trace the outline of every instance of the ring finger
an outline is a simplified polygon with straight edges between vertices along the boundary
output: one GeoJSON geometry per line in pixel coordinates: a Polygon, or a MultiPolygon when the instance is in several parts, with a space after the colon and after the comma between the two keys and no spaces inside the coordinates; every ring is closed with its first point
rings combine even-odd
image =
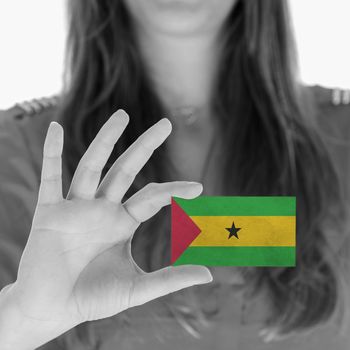
{"type": "Polygon", "coordinates": [[[67,199],[75,198],[88,199],[94,198],[100,179],[102,171],[113,149],[115,144],[128,124],[129,118],[127,114],[122,110],[119,110],[112,115],[102,127],[90,145],[80,161],[74,175],[68,194],[67,199]]]}

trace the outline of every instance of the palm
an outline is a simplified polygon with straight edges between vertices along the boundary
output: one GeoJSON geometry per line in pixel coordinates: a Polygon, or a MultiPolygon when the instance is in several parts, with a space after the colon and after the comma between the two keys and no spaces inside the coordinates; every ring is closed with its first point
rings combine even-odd
{"type": "MultiPolygon", "coordinates": [[[[137,267],[132,258],[130,250],[130,238],[139,224],[127,212],[123,206],[103,199],[95,199],[94,201],[78,200],[66,200],[52,206],[46,207],[38,206],[33,222],[32,232],[20,264],[20,277],[30,275],[30,283],[44,295],[53,295],[57,303],[60,302],[63,310],[68,302],[70,306],[69,317],[84,319],[97,319],[127,309],[131,287],[136,276],[143,273],[141,269],[137,267]],[[40,287],[42,278],[49,279],[55,275],[53,283],[44,288],[40,287]],[[40,248],[50,245],[50,262],[45,262],[48,251],[40,248]],[[29,275],[27,266],[34,266],[31,262],[34,255],[36,259],[36,267],[31,269],[29,275]],[[43,264],[50,268],[42,269],[43,264]]],[[[48,300],[49,306],[53,300],[48,300]]],[[[45,308],[50,313],[50,307],[45,308]]]]}
{"type": "Polygon", "coordinates": [[[80,275],[74,287],[73,296],[73,303],[85,320],[97,319],[110,316],[122,311],[131,306],[133,290],[135,279],[139,276],[140,272],[133,261],[129,252],[128,243],[120,245],[116,245],[99,254],[94,260],[87,265],[80,275]]]}
{"type": "MultiPolygon", "coordinates": [[[[83,259],[85,261],[83,269],[79,271],[72,289],[71,299],[73,311],[78,313],[85,320],[92,320],[113,315],[129,307],[132,300],[133,287],[135,280],[139,275],[144,273],[135,263],[131,254],[131,236],[139,224],[127,213],[123,206],[103,200],[96,200],[92,207],[89,202],[81,202],[77,207],[70,211],[75,218],[80,217],[82,213],[90,219],[85,220],[77,232],[81,233],[85,243],[81,242],[82,251],[67,251],[67,257],[71,265],[82,266],[83,259]]],[[[73,223],[65,222],[69,227],[73,227],[73,223]]]]}

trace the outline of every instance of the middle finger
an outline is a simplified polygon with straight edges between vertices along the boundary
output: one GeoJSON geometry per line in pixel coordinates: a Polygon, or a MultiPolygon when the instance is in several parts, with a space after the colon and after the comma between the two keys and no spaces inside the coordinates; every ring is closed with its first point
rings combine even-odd
{"type": "Polygon", "coordinates": [[[161,145],[169,135],[171,131],[171,124],[169,120],[164,118],[158,122],[143,133],[116,161],[106,175],[100,185],[97,191],[97,196],[104,196],[110,200],[116,202],[120,202],[137,175],[152,155],[155,149],[161,145]]]}

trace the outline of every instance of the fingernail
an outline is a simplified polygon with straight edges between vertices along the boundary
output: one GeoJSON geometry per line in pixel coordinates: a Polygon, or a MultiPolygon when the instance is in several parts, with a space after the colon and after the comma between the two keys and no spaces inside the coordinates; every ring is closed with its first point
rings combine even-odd
{"type": "Polygon", "coordinates": [[[60,128],[61,126],[58,122],[54,121],[51,121],[49,126],[52,128],[60,128]]]}
{"type": "Polygon", "coordinates": [[[197,182],[187,182],[188,185],[198,187],[203,188],[203,185],[201,183],[197,182]]]}
{"type": "Polygon", "coordinates": [[[213,281],[213,276],[210,274],[208,277],[207,283],[208,281],[208,283],[213,281]]]}
{"type": "Polygon", "coordinates": [[[203,276],[202,284],[203,283],[208,283],[213,281],[213,277],[209,269],[205,267],[203,267],[204,272],[205,276],[203,276]]]}
{"type": "Polygon", "coordinates": [[[51,135],[62,135],[63,137],[63,129],[61,125],[57,122],[55,121],[50,122],[48,132],[51,135]]]}
{"type": "Polygon", "coordinates": [[[188,182],[188,184],[193,191],[195,191],[196,195],[198,192],[198,196],[203,190],[203,185],[201,183],[195,182],[188,182]]]}
{"type": "Polygon", "coordinates": [[[167,118],[162,118],[157,124],[160,126],[165,128],[170,131],[172,130],[172,125],[169,119],[167,118]]]}
{"type": "Polygon", "coordinates": [[[128,122],[129,120],[129,115],[123,110],[121,109],[119,110],[114,113],[113,113],[112,117],[115,117],[119,121],[128,122]]]}

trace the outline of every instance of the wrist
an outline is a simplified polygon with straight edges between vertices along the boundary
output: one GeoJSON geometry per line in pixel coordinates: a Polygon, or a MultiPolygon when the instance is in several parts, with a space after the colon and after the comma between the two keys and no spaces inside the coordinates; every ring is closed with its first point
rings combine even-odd
{"type": "Polygon", "coordinates": [[[14,283],[7,286],[0,291],[0,329],[1,349],[6,350],[32,350],[48,342],[68,330],[63,328],[56,322],[51,322],[35,318],[25,314],[25,306],[20,299],[16,290],[16,284],[14,283]]]}
{"type": "Polygon", "coordinates": [[[13,288],[14,284],[10,284],[3,288],[0,292],[0,339],[2,339],[2,344],[3,348],[7,350],[15,348],[21,350],[26,350],[35,349],[35,347],[29,347],[24,340],[25,334],[29,331],[25,329],[30,325],[23,325],[24,321],[19,312],[15,298],[13,294],[13,288]]]}

